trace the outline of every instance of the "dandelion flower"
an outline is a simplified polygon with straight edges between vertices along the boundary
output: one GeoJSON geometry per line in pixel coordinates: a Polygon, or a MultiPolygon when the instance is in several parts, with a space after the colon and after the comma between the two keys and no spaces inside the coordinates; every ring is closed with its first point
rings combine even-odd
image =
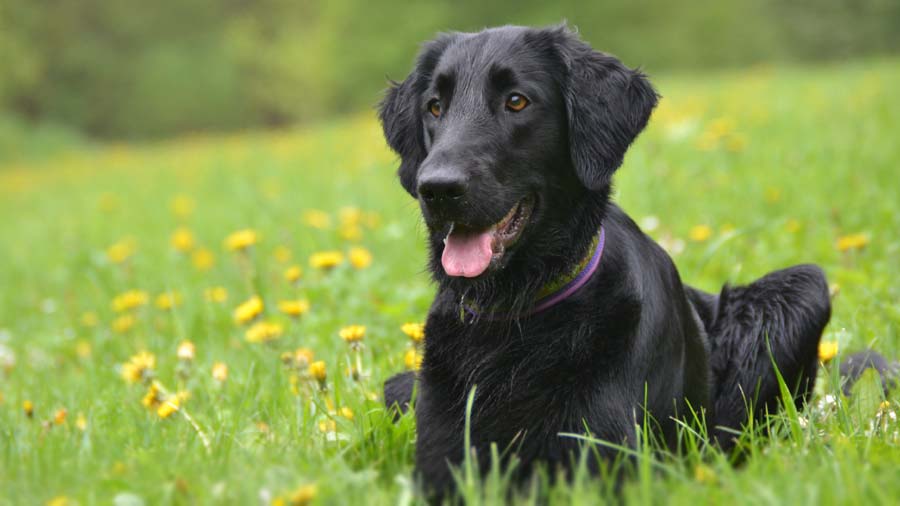
{"type": "Polygon", "coordinates": [[[353,420],[354,418],[354,414],[351,408],[345,406],[340,409],[339,414],[343,417],[349,420],[353,420]]]}
{"type": "Polygon", "coordinates": [[[162,420],[167,418],[180,409],[181,402],[178,396],[168,399],[161,403],[157,409],[157,414],[162,420]]]}
{"type": "Polygon", "coordinates": [[[344,256],[342,252],[338,251],[325,251],[321,252],[317,252],[310,256],[309,262],[312,267],[324,270],[328,270],[338,266],[344,261],[344,256]]]}
{"type": "Polygon", "coordinates": [[[195,201],[189,196],[181,194],[183,195],[177,195],[170,201],[170,209],[174,215],[181,218],[185,218],[191,215],[195,208],[195,201]]]}
{"type": "Polygon", "coordinates": [[[33,402],[29,400],[25,400],[22,404],[23,411],[28,418],[32,418],[33,417],[34,407],[33,402]]]}
{"type": "Polygon", "coordinates": [[[90,357],[92,353],[92,347],[90,342],[86,340],[79,340],[76,344],[75,350],[76,354],[79,358],[85,359],[90,357]]]}
{"type": "Polygon", "coordinates": [[[263,343],[270,342],[280,337],[283,333],[283,326],[280,324],[268,322],[257,322],[245,331],[245,340],[250,343],[263,343]]]}
{"type": "Polygon", "coordinates": [[[420,369],[423,357],[415,348],[409,348],[404,355],[404,363],[407,369],[415,371],[420,369]]]}
{"type": "Polygon", "coordinates": [[[227,301],[228,295],[227,289],[221,286],[217,286],[208,288],[204,292],[204,296],[206,300],[210,302],[221,303],[227,301]]]}
{"type": "Polygon", "coordinates": [[[112,301],[112,308],[117,312],[123,312],[135,309],[147,304],[149,297],[146,292],[139,290],[131,290],[118,294],[112,301]]]}
{"type": "Polygon", "coordinates": [[[123,334],[131,330],[136,322],[136,320],[134,316],[130,314],[126,314],[116,318],[111,324],[113,331],[120,334],[123,334]]]}
{"type": "Polygon", "coordinates": [[[353,224],[355,225],[342,225],[339,231],[341,238],[345,240],[350,242],[354,242],[358,241],[362,239],[362,229],[360,226],[353,224]]]}
{"type": "Polygon", "coordinates": [[[354,247],[349,250],[348,255],[349,261],[352,266],[357,269],[362,269],[371,265],[372,261],[372,255],[367,249],[360,247],[354,247]]]}
{"type": "Polygon", "coordinates": [[[180,343],[177,349],[177,356],[179,360],[186,361],[193,361],[195,357],[195,344],[188,340],[185,340],[180,343]]]}
{"type": "Polygon", "coordinates": [[[184,253],[191,251],[194,247],[195,241],[193,233],[185,227],[180,227],[174,231],[170,238],[170,246],[177,251],[184,253]]]}
{"type": "Polygon", "coordinates": [[[301,267],[297,265],[293,265],[285,270],[284,275],[285,280],[291,283],[295,283],[301,279],[303,271],[301,267]]]}
{"type": "Polygon", "coordinates": [[[338,212],[339,220],[343,226],[350,226],[359,224],[362,220],[363,214],[361,210],[355,207],[348,206],[346,207],[342,207],[338,212]]]}
{"type": "Polygon", "coordinates": [[[129,383],[134,383],[152,377],[153,371],[155,369],[156,361],[155,355],[146,351],[142,351],[132,356],[121,368],[121,376],[129,383]]]}
{"type": "Polygon", "coordinates": [[[310,305],[308,301],[303,299],[299,300],[284,300],[279,302],[278,306],[280,311],[288,316],[297,317],[301,316],[309,311],[310,305]]]}
{"type": "Polygon", "coordinates": [[[291,258],[292,254],[289,248],[283,245],[279,245],[274,249],[273,255],[278,263],[287,263],[291,258]]]}
{"type": "Polygon", "coordinates": [[[220,383],[224,383],[228,377],[228,367],[226,363],[220,362],[214,362],[212,369],[212,376],[214,380],[220,383]]]}
{"type": "Polygon", "coordinates": [[[99,320],[98,315],[94,312],[88,311],[81,314],[80,320],[81,324],[85,327],[94,327],[98,324],[99,320]]]}
{"type": "Polygon", "coordinates": [[[66,420],[68,412],[66,408],[59,408],[54,414],[53,421],[55,425],[63,425],[66,420]]]}
{"type": "Polygon", "coordinates": [[[235,321],[241,324],[245,324],[253,320],[263,312],[264,306],[262,299],[258,296],[254,296],[240,305],[235,309],[233,314],[235,321]]]}
{"type": "Polygon", "coordinates": [[[191,259],[195,268],[201,271],[205,271],[211,269],[215,263],[215,256],[211,251],[205,248],[199,248],[193,252],[191,259]]]}
{"type": "Polygon", "coordinates": [[[116,264],[120,264],[131,258],[136,251],[136,245],[133,239],[127,238],[128,239],[123,239],[113,244],[106,249],[106,254],[109,261],[116,264]]]}
{"type": "Polygon", "coordinates": [[[416,344],[420,343],[424,340],[425,334],[425,327],[423,323],[413,323],[409,322],[411,323],[406,323],[401,326],[401,331],[405,334],[416,344]]]}
{"type": "Polygon", "coordinates": [[[324,211],[313,209],[303,211],[302,219],[305,224],[313,228],[320,229],[320,230],[329,228],[331,225],[331,217],[324,211]]]}
{"type": "Polygon", "coordinates": [[[318,427],[321,433],[331,433],[336,432],[337,426],[334,420],[329,419],[325,420],[319,422],[318,427]]]}
{"type": "Polygon", "coordinates": [[[339,336],[346,342],[352,344],[359,343],[365,337],[366,331],[366,327],[362,325],[351,325],[340,329],[339,336]]]}
{"type": "Polygon", "coordinates": [[[839,237],[836,243],[836,246],[839,251],[844,252],[851,250],[859,250],[868,245],[869,241],[868,235],[860,233],[852,234],[839,237]]]}
{"type": "Polygon", "coordinates": [[[818,350],[819,358],[822,363],[827,363],[831,361],[838,353],[839,349],[839,345],[837,341],[821,341],[818,350]]]}
{"type": "Polygon", "coordinates": [[[67,496],[63,495],[59,495],[52,498],[45,503],[45,506],[71,506],[77,504],[70,500],[67,496]]]}
{"type": "Polygon", "coordinates": [[[169,310],[181,304],[182,298],[180,293],[176,292],[165,292],[158,295],[155,300],[155,305],[162,310],[169,310]]]}
{"type": "Polygon", "coordinates": [[[228,250],[233,251],[244,251],[257,243],[259,239],[257,232],[252,229],[243,229],[230,234],[225,240],[225,245],[228,250]]]}
{"type": "Polygon", "coordinates": [[[161,392],[158,384],[155,380],[149,387],[141,402],[144,407],[148,409],[156,409],[162,401],[161,392]]]}
{"type": "Polygon", "coordinates": [[[307,506],[314,500],[317,494],[317,486],[314,484],[308,484],[298,488],[289,494],[288,501],[288,506],[307,506]]]}
{"type": "Polygon", "coordinates": [[[714,470],[707,466],[702,464],[698,464],[694,470],[694,477],[697,482],[704,483],[714,483],[717,478],[714,470]]]}
{"type": "Polygon", "coordinates": [[[324,361],[315,361],[310,364],[308,368],[308,372],[310,376],[322,385],[326,381],[327,377],[326,365],[324,361]]]}
{"type": "Polygon", "coordinates": [[[712,229],[707,225],[698,225],[691,228],[688,235],[691,240],[697,242],[703,242],[709,239],[712,235],[712,229]]]}

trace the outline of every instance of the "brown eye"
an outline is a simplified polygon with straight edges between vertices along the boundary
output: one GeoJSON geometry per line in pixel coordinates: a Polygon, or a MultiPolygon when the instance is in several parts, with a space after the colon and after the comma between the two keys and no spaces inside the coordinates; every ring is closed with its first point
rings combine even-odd
{"type": "Polygon", "coordinates": [[[433,100],[428,103],[428,109],[431,114],[436,118],[440,117],[442,112],[440,101],[436,99],[433,100]]]}
{"type": "Polygon", "coordinates": [[[507,109],[514,112],[518,112],[522,110],[529,105],[528,99],[521,95],[518,94],[514,94],[509,96],[505,104],[507,109]]]}

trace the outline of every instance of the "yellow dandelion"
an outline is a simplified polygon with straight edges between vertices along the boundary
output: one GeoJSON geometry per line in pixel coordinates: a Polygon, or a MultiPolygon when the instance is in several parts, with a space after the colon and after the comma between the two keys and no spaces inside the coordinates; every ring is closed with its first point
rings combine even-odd
{"type": "Polygon", "coordinates": [[[211,287],[204,290],[204,299],[210,302],[222,303],[227,301],[228,295],[227,289],[221,286],[214,286],[216,287],[211,287]]]}
{"type": "Polygon", "coordinates": [[[372,255],[367,249],[360,247],[353,247],[348,252],[349,263],[356,269],[362,269],[368,267],[372,262],[372,255]]]}
{"type": "Polygon", "coordinates": [[[317,494],[317,486],[314,484],[308,484],[298,488],[289,494],[287,502],[288,506],[308,506],[315,498],[317,494]]]}
{"type": "Polygon", "coordinates": [[[130,314],[126,314],[115,318],[111,324],[112,329],[115,333],[123,334],[127,332],[132,329],[136,322],[136,318],[130,314]]]}
{"type": "Polygon", "coordinates": [[[166,400],[161,403],[157,409],[157,414],[162,420],[167,418],[180,409],[181,402],[178,396],[171,398],[166,400]]]}
{"type": "Polygon", "coordinates": [[[282,263],[286,263],[291,260],[292,254],[289,248],[283,245],[278,245],[273,252],[273,255],[277,262],[282,263]]]}
{"type": "Polygon", "coordinates": [[[170,244],[175,251],[184,252],[189,252],[194,248],[195,242],[193,233],[185,227],[180,227],[173,232],[170,238],[170,244]]]}
{"type": "Polygon", "coordinates": [[[239,305],[234,311],[233,315],[236,322],[241,324],[245,324],[253,320],[263,312],[264,306],[262,299],[258,296],[253,296],[245,302],[239,305]]]}
{"type": "Polygon", "coordinates": [[[250,343],[263,343],[270,342],[280,337],[283,333],[283,326],[280,324],[268,322],[257,322],[245,331],[245,340],[250,343]]]}
{"type": "Polygon", "coordinates": [[[839,251],[844,252],[851,250],[858,250],[863,248],[868,245],[869,241],[868,235],[860,233],[841,236],[837,239],[836,246],[839,251]]]}
{"type": "Polygon", "coordinates": [[[214,380],[220,383],[224,383],[228,377],[228,367],[226,363],[220,362],[214,362],[212,369],[212,376],[214,380]]]}
{"type": "Polygon", "coordinates": [[[195,208],[195,201],[189,196],[181,194],[183,195],[177,195],[173,197],[170,203],[170,209],[174,215],[181,218],[185,218],[191,215],[195,208]]]}
{"type": "Polygon", "coordinates": [[[342,207],[338,212],[339,219],[342,225],[346,226],[359,224],[364,216],[362,211],[356,207],[349,206],[345,207],[342,207]]]}
{"type": "Polygon", "coordinates": [[[99,323],[99,319],[96,313],[91,311],[88,311],[81,314],[80,319],[81,324],[85,327],[94,327],[99,323]]]}
{"type": "Polygon", "coordinates": [[[129,358],[127,362],[122,365],[121,372],[123,379],[130,383],[134,383],[143,380],[152,376],[156,363],[155,355],[146,351],[142,351],[129,358]]]}
{"type": "Polygon", "coordinates": [[[191,257],[192,263],[197,270],[204,271],[211,269],[215,264],[215,256],[211,251],[205,248],[199,248],[193,252],[191,257]]]}
{"type": "Polygon", "coordinates": [[[353,420],[354,418],[354,414],[351,408],[345,406],[340,409],[339,414],[343,417],[349,420],[353,420]]]}
{"type": "Polygon", "coordinates": [[[280,311],[289,316],[298,317],[308,312],[310,306],[309,301],[303,299],[298,300],[284,300],[279,302],[278,306],[280,311]]]}
{"type": "Polygon", "coordinates": [[[113,263],[119,264],[124,262],[133,256],[136,251],[136,245],[135,240],[128,238],[119,241],[113,244],[106,249],[106,255],[109,261],[113,263]]]}
{"type": "Polygon", "coordinates": [[[310,364],[308,368],[308,372],[310,376],[321,384],[326,381],[327,377],[326,365],[324,361],[315,361],[310,364]]]}
{"type": "Polygon", "coordinates": [[[25,400],[22,404],[23,411],[25,415],[29,418],[33,417],[34,410],[34,406],[33,402],[29,400],[25,400]]]}
{"type": "Polygon", "coordinates": [[[180,343],[177,349],[177,356],[179,360],[188,361],[193,361],[195,357],[195,344],[188,340],[185,340],[180,343]]]}
{"type": "Polygon", "coordinates": [[[70,500],[67,496],[63,495],[59,495],[52,498],[45,503],[45,506],[71,506],[77,504],[70,500]]]}
{"type": "Polygon", "coordinates": [[[295,283],[301,279],[303,272],[301,267],[297,265],[292,265],[284,271],[284,276],[285,280],[291,283],[295,283]]]}
{"type": "Polygon", "coordinates": [[[362,325],[349,325],[339,330],[339,335],[344,341],[352,344],[360,342],[364,339],[366,332],[366,327],[362,325]]]}
{"type": "Polygon", "coordinates": [[[423,323],[414,323],[410,322],[402,325],[401,328],[402,332],[408,336],[413,342],[417,344],[423,342],[425,335],[425,327],[423,323]]]}
{"type": "Polygon", "coordinates": [[[302,220],[308,226],[318,229],[326,229],[331,227],[331,217],[324,211],[313,209],[303,211],[302,220]]]}
{"type": "Polygon", "coordinates": [[[139,290],[131,290],[118,294],[112,301],[112,308],[117,312],[123,312],[135,309],[147,304],[149,297],[146,292],[139,290]]]}
{"type": "Polygon", "coordinates": [[[409,348],[404,355],[404,363],[407,369],[412,370],[419,370],[423,359],[423,356],[414,348],[409,348]]]}
{"type": "Polygon", "coordinates": [[[834,341],[821,341],[818,350],[819,358],[822,363],[826,363],[830,362],[833,358],[837,356],[839,350],[839,346],[838,342],[834,341]]]}
{"type": "Polygon", "coordinates": [[[696,242],[703,242],[709,239],[712,235],[712,229],[707,225],[698,225],[691,228],[688,235],[690,239],[696,242]]]}
{"type": "Polygon", "coordinates": [[[339,230],[339,234],[342,239],[351,242],[356,242],[362,239],[362,228],[358,225],[352,224],[354,225],[342,225],[339,230]]]}
{"type": "Polygon", "coordinates": [[[323,433],[336,432],[337,427],[335,421],[330,419],[319,421],[318,425],[319,431],[323,433]]]}
{"type": "Polygon", "coordinates": [[[226,237],[225,242],[226,248],[231,251],[243,251],[251,247],[257,243],[259,239],[257,232],[252,229],[243,229],[233,233],[226,237]]]}
{"type": "Polygon", "coordinates": [[[338,251],[324,251],[315,253],[310,256],[309,262],[312,267],[319,269],[328,270],[338,266],[344,261],[344,256],[342,252],[338,251]]]}
{"type": "Polygon", "coordinates": [[[298,369],[302,369],[307,367],[313,362],[314,356],[314,352],[310,349],[301,347],[294,351],[293,356],[294,364],[298,369]]]}
{"type": "Polygon", "coordinates": [[[715,472],[712,468],[702,464],[698,464],[694,470],[694,477],[697,482],[704,483],[714,483],[717,479],[715,472]]]}
{"type": "Polygon", "coordinates": [[[53,421],[55,425],[61,425],[65,424],[68,412],[66,408],[59,408],[54,414],[53,421]]]}
{"type": "Polygon", "coordinates": [[[165,292],[158,295],[155,300],[155,305],[162,310],[169,310],[181,304],[182,298],[180,293],[176,292],[165,292]]]}
{"type": "Polygon", "coordinates": [[[162,401],[161,391],[159,385],[156,381],[153,381],[149,387],[141,402],[144,407],[151,410],[156,409],[162,401]]]}
{"type": "Polygon", "coordinates": [[[79,358],[85,359],[90,357],[92,353],[92,346],[90,341],[84,340],[79,340],[76,344],[75,350],[76,354],[79,358]]]}
{"type": "Polygon", "coordinates": [[[87,426],[87,420],[84,414],[80,412],[77,416],[75,423],[76,428],[83,432],[84,431],[86,430],[87,426]]]}

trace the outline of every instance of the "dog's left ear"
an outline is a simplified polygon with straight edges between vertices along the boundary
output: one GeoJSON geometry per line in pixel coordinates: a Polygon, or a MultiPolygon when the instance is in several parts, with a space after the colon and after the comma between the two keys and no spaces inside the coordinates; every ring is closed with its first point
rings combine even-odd
{"type": "Polygon", "coordinates": [[[591,190],[599,190],[609,185],[614,172],[622,163],[626,150],[646,125],[659,97],[643,73],[627,67],[614,57],[595,51],[566,29],[557,45],[567,70],[567,75],[563,84],[563,92],[568,118],[570,152],[575,171],[585,187],[591,190]]]}

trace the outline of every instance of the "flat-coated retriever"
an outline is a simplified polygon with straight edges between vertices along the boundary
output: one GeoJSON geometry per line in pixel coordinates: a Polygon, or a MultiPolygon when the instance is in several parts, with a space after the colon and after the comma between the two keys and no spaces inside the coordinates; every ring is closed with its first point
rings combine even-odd
{"type": "MultiPolygon", "coordinates": [[[[419,372],[396,375],[385,384],[385,402],[406,408],[416,387],[416,470],[426,489],[438,495],[453,489],[451,466],[463,462],[467,395],[477,385],[471,416],[471,441],[483,470],[489,467],[491,442],[518,455],[518,473],[525,477],[537,462],[570,469],[582,443],[560,433],[587,433],[615,444],[634,445],[637,426],[648,421],[669,445],[676,444],[676,418],[704,417],[718,445],[728,450],[734,443],[731,430],[778,408],[780,397],[773,360],[799,405],[809,397],[817,374],[817,347],[831,310],[827,283],[820,268],[808,264],[773,272],[746,286],[724,288],[717,296],[683,285],[671,258],[610,199],[611,179],[633,140],[645,126],[659,97],[644,75],[593,49],[565,27],[542,29],[503,27],[475,33],[450,33],[425,44],[409,77],[389,89],[379,111],[388,143],[400,155],[399,180],[418,201],[429,233],[430,270],[439,288],[427,319],[424,359],[419,372]]],[[[608,458],[615,451],[603,445],[595,449],[608,458]]]]}

